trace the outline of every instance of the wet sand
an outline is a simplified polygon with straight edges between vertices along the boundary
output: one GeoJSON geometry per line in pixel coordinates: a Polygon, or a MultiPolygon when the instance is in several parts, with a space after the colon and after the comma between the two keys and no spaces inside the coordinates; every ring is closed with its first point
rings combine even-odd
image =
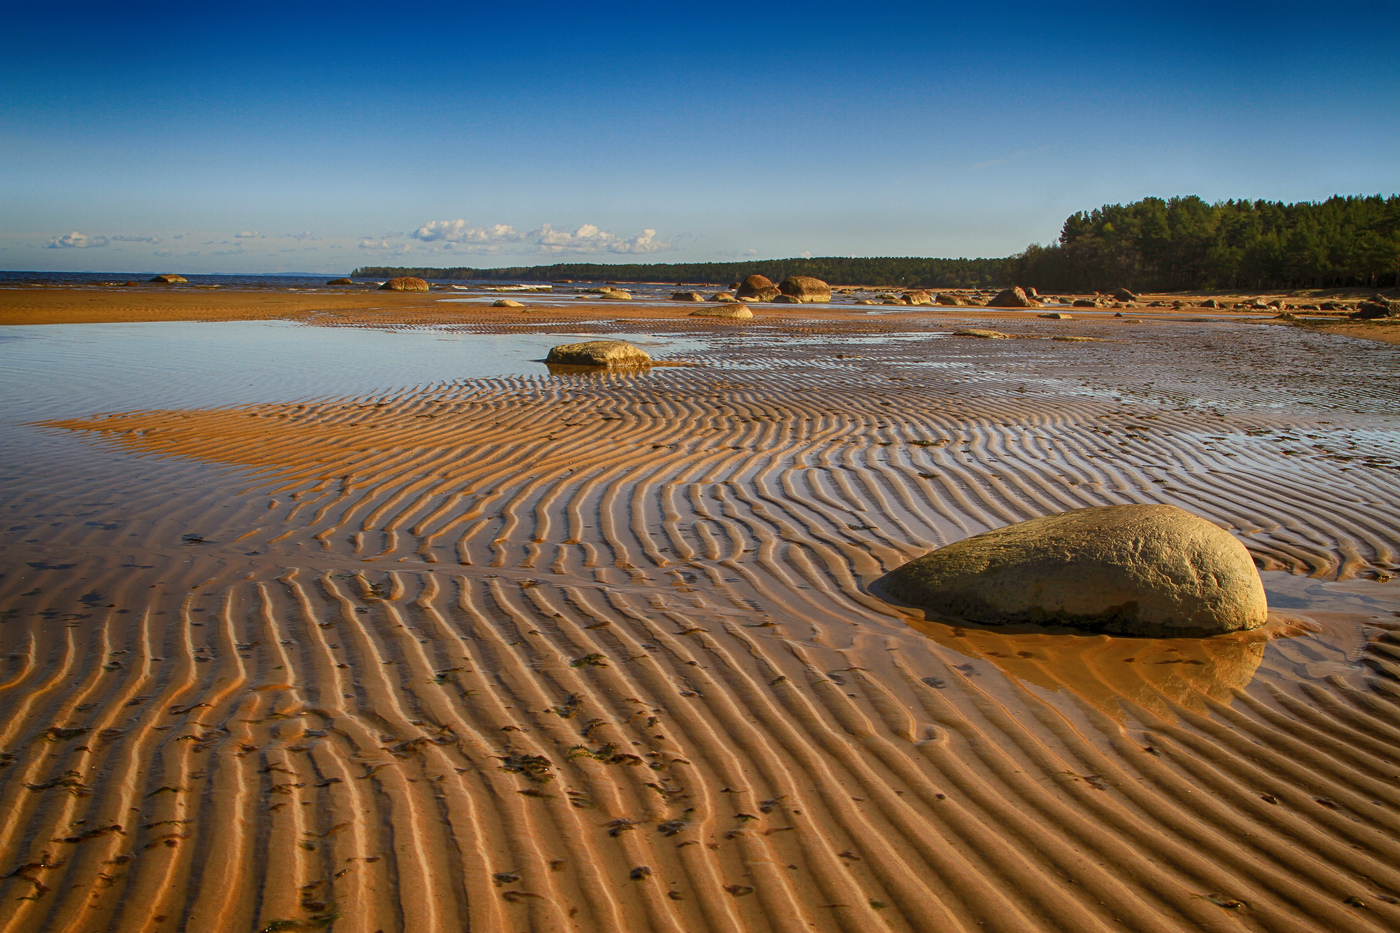
{"type": "MultiPolygon", "coordinates": [[[[1100,317],[1061,322],[977,309],[873,315],[790,308],[747,325],[694,321],[669,308],[657,355],[685,365],[632,375],[524,375],[415,384],[360,395],[280,396],[237,406],[75,410],[47,416],[5,465],[0,558],[0,931],[375,930],[1385,930],[1400,927],[1400,596],[1389,579],[1400,555],[1400,421],[1394,414],[1397,359],[1389,347],[1277,325],[1100,317]],[[976,628],[919,617],[871,596],[870,581],[928,548],[1014,521],[1078,506],[1170,501],[1236,531],[1264,569],[1274,614],[1264,631],[1204,640],[1143,640],[976,628]],[[1005,331],[1014,341],[949,337],[963,322],[1005,331]],[[46,448],[87,451],[67,468],[39,462],[46,448]],[[703,349],[666,355],[667,334],[702,340],[703,349]]],[[[545,310],[533,320],[406,299],[393,319],[350,303],[311,323],[496,333],[619,333],[656,309],[545,310]]]]}

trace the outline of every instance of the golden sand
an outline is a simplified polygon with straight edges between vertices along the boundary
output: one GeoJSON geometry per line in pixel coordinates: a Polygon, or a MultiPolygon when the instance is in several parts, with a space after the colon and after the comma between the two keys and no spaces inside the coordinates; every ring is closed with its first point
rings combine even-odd
{"type": "MultiPolygon", "coordinates": [[[[889,332],[888,318],[841,319],[785,309],[805,324],[758,323],[752,344],[639,375],[511,377],[339,398],[209,408],[74,414],[43,429],[139,458],[140,472],[113,484],[106,507],[3,539],[0,610],[0,931],[898,930],[1383,930],[1400,928],[1400,602],[1379,583],[1400,556],[1400,501],[1391,467],[1365,452],[1367,424],[1297,406],[1274,414],[1115,400],[1128,375],[1157,385],[1169,367],[1252,366],[1213,335],[1115,323],[1021,321],[1015,341],[941,341],[964,368],[919,369],[930,349],[851,351],[850,342],[889,332]],[[1149,640],[971,628],[923,619],[869,595],[870,581],[930,547],[1037,514],[1126,501],[1173,501],[1237,531],[1261,565],[1338,594],[1330,611],[1277,610],[1264,631],[1204,640],[1149,640]],[[1033,393],[1015,374],[1030,353],[1069,354],[1093,392],[1033,393]],[[1051,342],[1070,325],[1098,343],[1051,342]]],[[[1243,390],[1266,400],[1317,369],[1308,344],[1243,390]]],[[[398,326],[453,323],[508,330],[515,319],[421,303],[398,326]]],[[[351,295],[336,312],[365,322],[371,296],[351,295]]],[[[46,489],[76,503],[87,490],[46,489]]]]}

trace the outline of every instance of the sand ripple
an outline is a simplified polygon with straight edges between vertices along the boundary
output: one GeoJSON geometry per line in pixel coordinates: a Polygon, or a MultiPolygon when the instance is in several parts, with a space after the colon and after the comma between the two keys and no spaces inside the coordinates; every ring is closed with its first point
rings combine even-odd
{"type": "Polygon", "coordinates": [[[868,582],[922,550],[1006,523],[1084,505],[1174,502],[1238,531],[1262,566],[1339,580],[1392,573],[1400,548],[1400,520],[1388,437],[1333,431],[1325,445],[1302,444],[1296,422],[1257,413],[1228,424],[1194,407],[1133,407],[1088,393],[1045,400],[951,376],[899,379],[859,369],[749,371],[710,366],[631,377],[538,377],[416,387],[367,396],[207,410],[129,412],[49,424],[143,456],[148,472],[122,490],[121,514],[5,556],[27,572],[0,577],[0,780],[0,931],[179,930],[970,930],[1380,930],[1400,928],[1400,715],[1400,620],[1379,610],[1277,617],[1265,631],[1202,641],[1147,641],[964,629],[910,617],[867,593],[868,582]]]}

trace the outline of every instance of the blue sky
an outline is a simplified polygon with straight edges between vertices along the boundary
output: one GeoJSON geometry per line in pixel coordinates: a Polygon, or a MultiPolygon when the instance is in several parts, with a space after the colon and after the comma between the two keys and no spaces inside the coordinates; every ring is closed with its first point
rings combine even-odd
{"type": "Polygon", "coordinates": [[[1151,195],[1299,200],[1400,191],[1400,17],[1392,3],[955,4],[607,3],[324,5],[229,3],[212,10],[184,3],[36,5],[6,15],[11,39],[0,62],[0,269],[39,270],[343,273],[363,264],[488,266],[578,261],[695,261],[811,255],[1001,256],[1055,238],[1068,213],[1151,195]]]}

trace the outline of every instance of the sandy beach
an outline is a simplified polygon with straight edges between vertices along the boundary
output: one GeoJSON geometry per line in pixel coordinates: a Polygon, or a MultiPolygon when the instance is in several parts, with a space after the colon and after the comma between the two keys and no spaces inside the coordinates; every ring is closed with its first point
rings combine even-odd
{"type": "Polygon", "coordinates": [[[756,306],[750,323],[691,319],[688,306],[562,300],[525,311],[390,293],[15,289],[0,292],[1,347],[9,360],[0,511],[0,933],[116,931],[972,931],[1382,931],[1400,928],[1400,586],[1400,425],[1394,328],[1332,333],[1253,315],[1145,308],[1044,320],[1033,310],[756,306]],[[1261,567],[1272,610],[1265,629],[1207,639],[1137,639],[961,625],[882,602],[870,583],[909,558],[984,530],[1072,508],[1133,502],[1175,504],[1235,532],[1261,567]],[[210,347],[233,343],[220,322],[268,320],[310,343],[368,329],[402,365],[392,380],[329,379],[348,356],[209,371],[239,388],[238,400],[215,404],[154,395],[162,362],[103,356],[100,324],[157,347],[169,321],[204,321],[210,347]],[[666,365],[632,374],[552,373],[537,359],[575,335],[628,336],[666,365]],[[524,347],[520,361],[474,377],[464,358],[499,339],[524,347]],[[63,379],[86,369],[131,383],[108,394],[63,379]],[[462,349],[462,370],[414,362],[462,349]],[[953,336],[964,327],[995,328],[1011,340],[953,336]]]}

